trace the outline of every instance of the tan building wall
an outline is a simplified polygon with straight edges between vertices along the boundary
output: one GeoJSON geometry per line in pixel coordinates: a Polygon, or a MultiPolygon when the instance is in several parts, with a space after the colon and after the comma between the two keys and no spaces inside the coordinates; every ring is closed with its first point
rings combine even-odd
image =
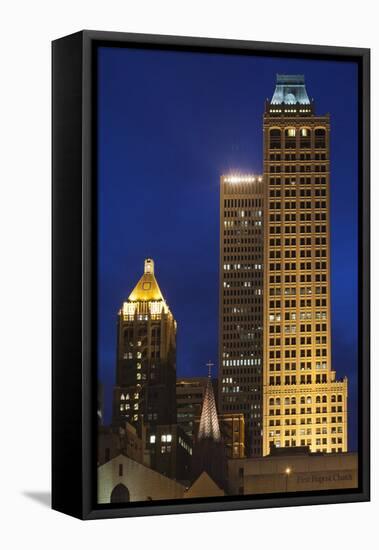
{"type": "Polygon", "coordinates": [[[218,415],[221,434],[224,442],[228,458],[245,458],[245,426],[244,415],[241,413],[235,413],[233,414],[226,414],[218,415]]]}
{"type": "Polygon", "coordinates": [[[130,501],[143,501],[150,500],[182,498],[185,488],[184,486],[142,465],[123,455],[119,455],[108,462],[99,467],[97,476],[98,482],[98,503],[103,504],[110,503],[112,491],[120,484],[124,485],[128,489],[130,496],[130,501]]]}
{"type": "MultiPolygon", "coordinates": [[[[274,104],[267,102],[264,117],[264,176],[265,186],[264,209],[264,236],[265,242],[264,265],[264,291],[263,454],[268,455],[271,443],[278,447],[307,445],[315,452],[347,452],[347,379],[337,380],[332,365],[331,344],[330,247],[329,198],[330,163],[329,139],[330,127],[329,115],[316,116],[313,104],[274,104]]],[[[292,83],[297,79],[297,90],[305,93],[299,77],[282,77],[292,83]]]]}
{"type": "Polygon", "coordinates": [[[230,460],[228,464],[230,494],[257,494],[283,492],[314,491],[319,490],[353,488],[358,487],[358,460],[357,453],[325,454],[315,453],[311,455],[274,457],[269,456],[253,459],[230,460]]]}
{"type": "Polygon", "coordinates": [[[203,472],[195,481],[191,487],[183,493],[183,498],[205,498],[221,496],[225,496],[225,492],[218,486],[206,472],[203,472]]]}

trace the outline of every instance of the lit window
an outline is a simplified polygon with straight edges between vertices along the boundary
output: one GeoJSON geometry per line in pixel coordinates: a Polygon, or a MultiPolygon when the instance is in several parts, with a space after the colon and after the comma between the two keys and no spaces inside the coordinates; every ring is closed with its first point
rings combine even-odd
{"type": "Polygon", "coordinates": [[[172,436],[171,434],[167,434],[166,439],[167,442],[171,442],[172,440],[172,436]]]}
{"type": "Polygon", "coordinates": [[[150,435],[150,443],[154,444],[156,440],[156,436],[154,435],[150,435]]]}
{"type": "Polygon", "coordinates": [[[289,128],[287,132],[287,135],[290,137],[294,137],[296,136],[296,132],[295,128],[289,128]]]}

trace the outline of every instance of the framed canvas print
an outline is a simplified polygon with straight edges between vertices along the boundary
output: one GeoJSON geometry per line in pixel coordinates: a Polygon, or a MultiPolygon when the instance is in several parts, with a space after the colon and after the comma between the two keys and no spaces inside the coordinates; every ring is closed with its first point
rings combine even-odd
{"type": "Polygon", "coordinates": [[[362,501],[369,500],[369,50],[362,49],[85,31],[53,41],[53,508],[83,519],[362,501]]]}

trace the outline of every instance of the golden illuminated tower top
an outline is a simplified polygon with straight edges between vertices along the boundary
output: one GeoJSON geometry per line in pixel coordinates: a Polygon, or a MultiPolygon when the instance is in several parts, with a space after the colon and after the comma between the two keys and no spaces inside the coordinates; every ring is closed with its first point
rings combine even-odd
{"type": "Polygon", "coordinates": [[[133,290],[129,296],[128,300],[129,302],[148,301],[157,301],[162,300],[164,303],[164,299],[154,274],[154,262],[151,258],[146,258],[144,264],[144,272],[142,276],[133,290]]]}
{"type": "Polygon", "coordinates": [[[153,315],[158,315],[164,313],[169,313],[169,308],[162,294],[154,273],[154,261],[150,258],[146,258],[144,264],[144,272],[136,285],[130,294],[127,301],[124,302],[120,313],[125,316],[133,316],[137,313],[149,313],[153,315]]]}

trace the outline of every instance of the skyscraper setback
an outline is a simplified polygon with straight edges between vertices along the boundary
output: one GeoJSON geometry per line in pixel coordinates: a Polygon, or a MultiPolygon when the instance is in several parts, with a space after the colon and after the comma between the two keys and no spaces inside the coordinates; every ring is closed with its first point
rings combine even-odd
{"type": "Polygon", "coordinates": [[[315,104],[308,98],[303,75],[278,75],[272,100],[266,102],[264,114],[264,164],[263,177],[240,174],[221,176],[220,207],[220,340],[219,399],[221,411],[243,412],[245,416],[247,451],[250,456],[269,455],[271,445],[278,447],[307,446],[314,452],[339,452],[347,450],[347,379],[338,380],[332,367],[331,344],[329,190],[330,168],[329,145],[330,115],[318,116],[315,112],[315,104]]]}

